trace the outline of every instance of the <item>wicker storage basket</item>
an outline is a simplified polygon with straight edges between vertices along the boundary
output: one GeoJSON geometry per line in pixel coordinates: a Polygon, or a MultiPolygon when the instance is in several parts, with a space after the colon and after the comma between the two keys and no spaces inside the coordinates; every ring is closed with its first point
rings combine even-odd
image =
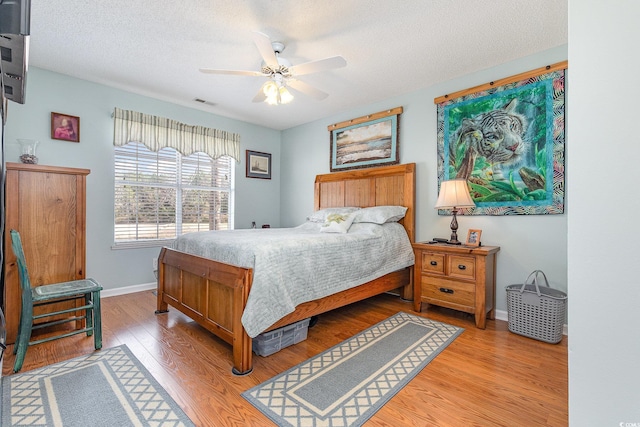
{"type": "Polygon", "coordinates": [[[545,274],[540,270],[536,270],[529,275],[524,284],[516,284],[507,286],[508,327],[511,332],[553,344],[561,342],[566,311],[567,299],[566,293],[549,287],[545,274]],[[541,287],[538,283],[539,275],[544,279],[545,285],[541,287]]]}

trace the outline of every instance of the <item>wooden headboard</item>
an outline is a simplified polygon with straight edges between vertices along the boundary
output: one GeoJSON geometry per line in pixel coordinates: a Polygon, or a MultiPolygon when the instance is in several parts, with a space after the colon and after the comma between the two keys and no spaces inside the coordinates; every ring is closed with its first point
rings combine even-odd
{"type": "Polygon", "coordinates": [[[400,221],[405,228],[411,242],[415,242],[415,163],[404,164],[374,168],[360,169],[317,175],[315,182],[314,205],[315,210],[332,207],[341,207],[350,206],[367,207],[389,205],[406,206],[407,210],[404,218],[400,221]]]}

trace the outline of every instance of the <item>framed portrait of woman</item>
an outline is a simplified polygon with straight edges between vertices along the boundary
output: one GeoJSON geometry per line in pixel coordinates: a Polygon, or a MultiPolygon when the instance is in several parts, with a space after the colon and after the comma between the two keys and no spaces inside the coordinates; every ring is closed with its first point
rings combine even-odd
{"type": "Polygon", "coordinates": [[[51,114],[51,138],[54,139],[80,143],[80,117],[53,112],[51,114]]]}

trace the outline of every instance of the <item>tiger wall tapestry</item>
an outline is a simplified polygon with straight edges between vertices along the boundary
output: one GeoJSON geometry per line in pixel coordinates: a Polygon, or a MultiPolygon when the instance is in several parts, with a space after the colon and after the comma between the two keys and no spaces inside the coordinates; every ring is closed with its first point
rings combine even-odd
{"type": "MultiPolygon", "coordinates": [[[[466,179],[476,207],[459,209],[459,215],[501,215],[562,214],[564,210],[565,98],[566,61],[435,99],[437,111],[438,188],[443,180],[456,179],[466,179]]],[[[446,210],[438,210],[443,216],[451,213],[446,210]]]]}

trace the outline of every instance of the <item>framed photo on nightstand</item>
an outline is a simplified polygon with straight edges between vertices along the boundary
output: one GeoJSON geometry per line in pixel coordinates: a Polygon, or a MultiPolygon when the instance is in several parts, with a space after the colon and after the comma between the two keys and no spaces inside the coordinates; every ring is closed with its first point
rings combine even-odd
{"type": "Polygon", "coordinates": [[[465,244],[467,246],[472,246],[476,247],[480,245],[480,241],[482,232],[482,230],[478,229],[469,229],[468,231],[467,238],[465,244]]]}

